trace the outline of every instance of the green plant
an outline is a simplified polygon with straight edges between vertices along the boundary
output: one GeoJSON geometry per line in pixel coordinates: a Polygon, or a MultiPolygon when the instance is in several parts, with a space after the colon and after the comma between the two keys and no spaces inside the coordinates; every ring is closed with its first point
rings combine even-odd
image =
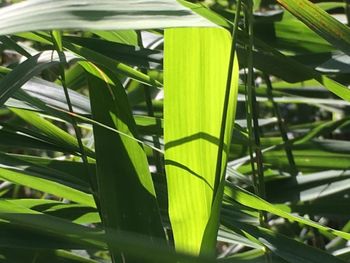
{"type": "Polygon", "coordinates": [[[313,4],[306,0],[278,0],[285,12],[273,1],[203,1],[199,4],[180,0],[138,1],[126,0],[76,1],[28,0],[0,8],[0,47],[3,54],[0,69],[0,198],[0,262],[346,262],[350,260],[348,242],[350,238],[348,204],[349,184],[349,103],[350,99],[348,45],[350,36],[348,27],[335,19],[330,13],[346,12],[345,4],[338,2],[313,4]]]}

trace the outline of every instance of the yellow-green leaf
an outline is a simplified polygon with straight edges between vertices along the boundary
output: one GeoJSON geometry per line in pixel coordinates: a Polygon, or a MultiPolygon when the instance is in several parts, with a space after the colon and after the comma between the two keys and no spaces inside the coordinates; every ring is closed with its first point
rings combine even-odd
{"type": "MultiPolygon", "coordinates": [[[[191,28],[189,29],[168,29],[165,33],[164,80],[164,123],[165,157],[169,202],[169,214],[174,236],[176,249],[194,254],[212,254],[215,250],[216,235],[208,234],[213,232],[213,227],[218,227],[219,207],[213,203],[217,193],[215,182],[222,179],[223,170],[219,179],[215,177],[222,117],[231,45],[231,37],[228,31],[221,28],[191,28]]],[[[228,148],[234,117],[238,78],[238,64],[235,60],[228,111],[224,144],[223,165],[226,161],[228,148]]]]}

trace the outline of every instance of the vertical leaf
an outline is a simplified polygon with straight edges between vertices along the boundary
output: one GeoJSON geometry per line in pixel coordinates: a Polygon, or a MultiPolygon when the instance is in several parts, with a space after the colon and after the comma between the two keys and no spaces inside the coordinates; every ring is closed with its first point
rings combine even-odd
{"type": "MultiPolygon", "coordinates": [[[[214,180],[221,180],[225,164],[221,170],[221,178],[215,178],[221,124],[231,46],[231,38],[229,32],[220,28],[166,29],[165,36],[164,81],[165,85],[164,116],[165,160],[168,186],[169,204],[169,214],[174,236],[176,249],[196,254],[202,253],[211,255],[215,251],[216,233],[208,236],[207,232],[213,232],[213,227],[218,229],[219,207],[217,197],[221,201],[221,191],[216,189],[214,180]]],[[[226,162],[235,109],[235,99],[237,95],[238,73],[238,65],[235,61],[228,111],[224,143],[223,164],[226,162]]]]}
{"type": "MultiPolygon", "coordinates": [[[[141,145],[136,141],[131,138],[113,132],[100,126],[94,126],[94,131],[98,186],[102,218],[103,223],[107,227],[142,234],[148,237],[150,242],[156,237],[161,238],[165,237],[156,200],[155,192],[145,153],[141,145]]],[[[85,65],[90,74],[88,76],[92,113],[94,120],[136,138],[136,126],[129,107],[124,89],[117,78],[112,81],[100,70],[93,66],[88,67],[85,65]]]]}

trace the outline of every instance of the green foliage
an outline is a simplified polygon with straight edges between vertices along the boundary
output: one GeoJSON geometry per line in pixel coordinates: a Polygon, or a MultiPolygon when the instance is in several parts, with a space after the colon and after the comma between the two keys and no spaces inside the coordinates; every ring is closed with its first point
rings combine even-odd
{"type": "Polygon", "coordinates": [[[194,1],[177,0],[141,1],[125,0],[81,1],[27,0],[1,2],[0,19],[0,263],[25,262],[86,262],[253,262],[350,262],[350,219],[348,199],[350,191],[350,129],[349,52],[350,31],[345,23],[350,16],[348,3],[299,0],[216,0],[194,1]]]}
{"type": "Polygon", "coordinates": [[[231,42],[229,33],[223,29],[167,29],[165,33],[165,59],[164,68],[165,72],[164,87],[165,91],[164,108],[164,128],[165,160],[169,201],[169,215],[176,247],[181,250],[198,254],[202,245],[202,254],[213,254],[215,246],[216,236],[211,233],[218,225],[219,210],[214,201],[215,197],[221,199],[222,194],[216,182],[221,182],[229,149],[232,126],[234,119],[234,115],[238,84],[238,65],[237,60],[232,73],[227,73],[231,42]],[[224,149],[219,149],[221,120],[222,115],[228,74],[233,74],[232,87],[229,97],[228,113],[224,125],[226,132],[223,139],[224,149]],[[217,179],[216,171],[218,151],[224,151],[223,164],[217,179]]]}

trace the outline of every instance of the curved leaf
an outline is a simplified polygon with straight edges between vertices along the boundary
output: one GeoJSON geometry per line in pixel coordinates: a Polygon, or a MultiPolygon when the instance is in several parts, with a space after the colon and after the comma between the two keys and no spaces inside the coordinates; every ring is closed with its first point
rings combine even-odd
{"type": "Polygon", "coordinates": [[[66,0],[62,1],[48,0],[29,0],[6,7],[0,9],[1,24],[0,27],[0,35],[31,31],[61,29],[106,30],[141,29],[149,29],[175,27],[188,27],[195,26],[206,27],[214,25],[181,5],[174,0],[141,1],[127,0],[100,0],[97,2],[94,0],[66,0]]]}

